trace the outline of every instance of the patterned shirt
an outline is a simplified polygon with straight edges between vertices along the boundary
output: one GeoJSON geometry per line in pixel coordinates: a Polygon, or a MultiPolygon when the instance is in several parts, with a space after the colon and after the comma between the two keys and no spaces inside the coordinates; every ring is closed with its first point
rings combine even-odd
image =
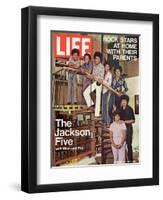
{"type": "Polygon", "coordinates": [[[97,64],[99,65],[94,65],[93,68],[93,74],[95,77],[95,78],[99,79],[103,79],[104,77],[104,67],[102,63],[97,64]]]}
{"type": "Polygon", "coordinates": [[[114,89],[119,92],[122,92],[122,86],[124,88],[124,92],[127,92],[128,91],[128,87],[126,82],[124,78],[121,77],[119,80],[116,80],[114,76],[112,80],[112,85],[113,89],[114,89]]]}

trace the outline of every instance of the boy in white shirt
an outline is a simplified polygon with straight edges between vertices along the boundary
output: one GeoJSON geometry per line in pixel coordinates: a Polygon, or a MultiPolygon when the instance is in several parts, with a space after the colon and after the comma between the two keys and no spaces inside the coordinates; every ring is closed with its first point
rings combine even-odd
{"type": "MultiPolygon", "coordinates": [[[[111,118],[109,114],[109,107],[110,91],[104,86],[103,85],[102,94],[102,118],[103,124],[109,126],[111,121],[111,118]]],[[[104,80],[107,81],[108,85],[111,86],[112,82],[112,76],[110,63],[107,60],[104,65],[105,74],[104,76],[104,80]]]]}
{"type": "Polygon", "coordinates": [[[124,122],[123,124],[121,120],[120,119],[120,115],[119,111],[115,111],[114,114],[114,122],[111,124],[110,129],[111,141],[112,145],[112,149],[114,160],[114,164],[123,163],[125,163],[125,158],[126,142],[126,126],[124,122]]]}

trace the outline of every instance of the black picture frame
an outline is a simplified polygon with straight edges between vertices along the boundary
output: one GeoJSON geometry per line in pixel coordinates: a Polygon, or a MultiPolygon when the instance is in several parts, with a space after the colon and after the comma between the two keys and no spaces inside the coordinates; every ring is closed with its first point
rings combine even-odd
{"type": "Polygon", "coordinates": [[[21,14],[21,89],[21,190],[30,193],[44,192],[65,191],[72,190],[95,189],[105,188],[126,187],[136,186],[159,185],[159,14],[130,13],[126,12],[101,11],[97,10],[90,10],[74,9],[60,8],[40,7],[30,6],[22,9],[21,14]],[[111,19],[136,20],[141,21],[151,21],[153,24],[153,91],[153,178],[132,179],[124,180],[102,181],[55,184],[39,185],[37,183],[37,113],[37,15],[48,15],[63,16],[96,18],[111,19]]]}

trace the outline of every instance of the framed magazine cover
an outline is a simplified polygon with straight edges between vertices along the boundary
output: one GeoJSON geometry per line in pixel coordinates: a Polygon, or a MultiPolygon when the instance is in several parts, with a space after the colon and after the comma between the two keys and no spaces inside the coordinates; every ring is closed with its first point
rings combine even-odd
{"type": "Polygon", "coordinates": [[[22,98],[21,111],[21,190],[30,193],[75,190],[154,185],[159,185],[159,14],[133,13],[105,11],[30,6],[22,9],[21,36],[22,34],[21,59],[22,74],[21,89],[22,98]]]}

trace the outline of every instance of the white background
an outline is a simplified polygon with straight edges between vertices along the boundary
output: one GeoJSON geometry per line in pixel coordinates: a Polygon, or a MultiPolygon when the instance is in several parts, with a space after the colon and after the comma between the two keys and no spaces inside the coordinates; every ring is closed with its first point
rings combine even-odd
{"type": "MultiPolygon", "coordinates": [[[[100,198],[111,199],[109,198],[130,200],[147,198],[152,199],[160,199],[163,194],[163,185],[162,183],[163,177],[160,171],[160,186],[148,187],[129,188],[109,189],[84,191],[66,192],[38,194],[30,195],[20,192],[20,123],[21,119],[20,112],[20,99],[21,95],[20,91],[21,87],[20,54],[20,46],[21,42],[20,31],[20,8],[29,5],[50,6],[76,8],[102,9],[119,11],[142,12],[161,13],[161,0],[157,0],[149,2],[145,0],[138,0],[134,2],[130,0],[124,0],[110,1],[106,0],[96,1],[98,0],[88,1],[84,5],[84,0],[80,1],[54,0],[49,1],[33,0],[26,1],[16,0],[6,0],[1,2],[0,20],[1,24],[0,35],[0,79],[0,90],[1,94],[0,103],[0,135],[1,133],[0,142],[0,199],[46,199],[72,199],[91,199],[89,198],[98,199],[100,198]]],[[[163,129],[163,125],[160,129],[160,141],[163,140],[161,133],[163,129]]],[[[160,157],[160,169],[162,168],[163,162],[163,158],[160,157]]],[[[160,22],[160,36],[162,35],[163,29],[160,22]]],[[[160,125],[163,118],[163,114],[160,114],[160,125]]],[[[160,147],[160,154],[163,152],[163,144],[160,147]]],[[[163,96],[161,93],[160,98],[160,102],[163,102],[163,96]]],[[[163,82],[163,80],[160,80],[160,89],[163,82]]],[[[162,74],[162,67],[160,67],[160,74],[162,74]]],[[[163,108],[160,104],[160,112],[163,108]]],[[[162,14],[159,19],[162,21],[162,14]]],[[[162,38],[160,37],[160,43],[162,42],[162,38]]],[[[160,55],[163,53],[160,50],[160,55]]],[[[160,61],[160,66],[163,65],[160,61]]]]}

